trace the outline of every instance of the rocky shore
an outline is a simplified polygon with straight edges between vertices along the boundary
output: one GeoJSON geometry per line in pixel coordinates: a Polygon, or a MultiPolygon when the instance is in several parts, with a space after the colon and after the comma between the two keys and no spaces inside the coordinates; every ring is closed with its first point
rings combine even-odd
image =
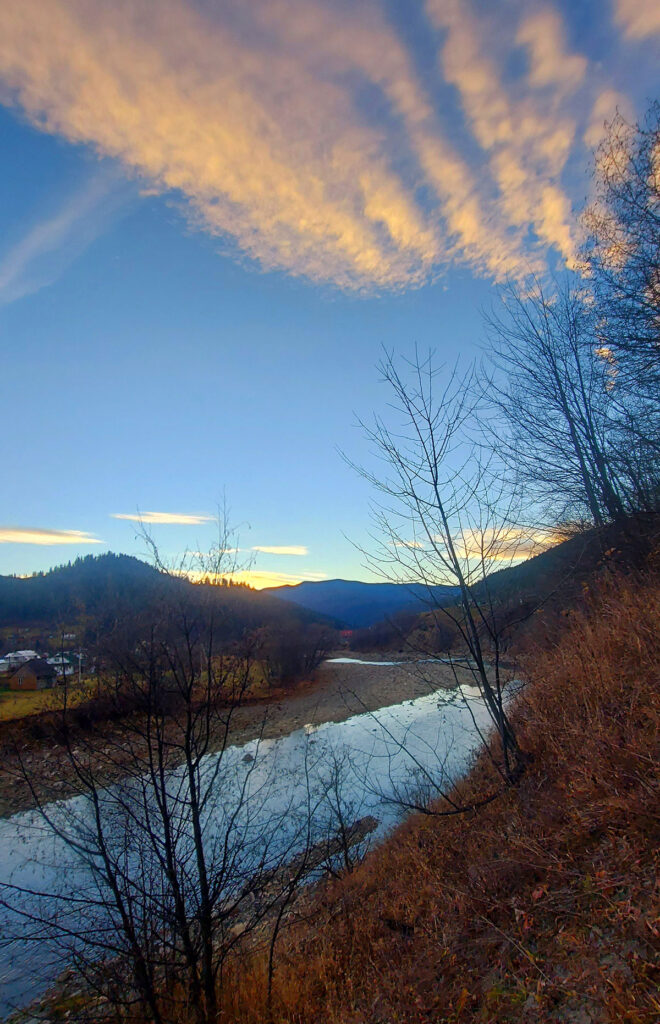
{"type": "MultiPolygon", "coordinates": [[[[354,655],[340,650],[321,665],[313,679],[301,684],[291,693],[282,693],[272,700],[251,703],[236,709],[233,715],[230,742],[239,746],[257,737],[272,738],[288,734],[308,724],[318,725],[328,721],[341,722],[360,712],[371,711],[418,697],[441,688],[451,689],[460,683],[469,683],[472,677],[467,669],[434,662],[419,663],[399,655],[367,654],[354,655]],[[387,664],[399,658],[400,664],[387,664]],[[338,662],[333,657],[346,659],[338,662]]],[[[0,773],[0,818],[35,806],[35,799],[50,799],[75,795],[77,781],[62,749],[50,740],[28,740],[22,733],[20,723],[4,723],[0,739],[0,755],[2,762],[0,773]],[[30,776],[33,792],[23,778],[26,773],[30,776]]],[[[95,742],[101,752],[105,743],[111,742],[113,726],[109,725],[107,733],[101,733],[97,726],[95,738],[84,737],[85,749],[93,749],[95,742]]],[[[121,764],[117,763],[114,776],[108,776],[108,784],[121,775],[121,764]]]]}

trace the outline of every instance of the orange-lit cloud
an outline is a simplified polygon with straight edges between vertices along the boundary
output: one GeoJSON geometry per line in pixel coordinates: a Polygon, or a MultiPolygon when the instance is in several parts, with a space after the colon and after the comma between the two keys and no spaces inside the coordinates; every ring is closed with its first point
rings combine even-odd
{"type": "Polygon", "coordinates": [[[453,538],[459,557],[475,560],[482,559],[487,563],[496,562],[510,563],[524,560],[553,546],[562,538],[548,530],[512,528],[505,528],[497,530],[489,529],[483,531],[467,530],[453,538]]]}
{"type": "Polygon", "coordinates": [[[566,91],[572,91],[580,85],[584,78],[587,68],[587,60],[583,55],[566,53],[564,31],[559,13],[549,6],[545,6],[527,15],[522,21],[517,34],[517,42],[528,48],[529,64],[529,81],[535,88],[554,87],[566,91]]]}
{"type": "Polygon", "coordinates": [[[287,585],[294,585],[304,582],[316,582],[327,579],[327,574],[314,572],[295,574],[269,571],[265,570],[248,569],[216,575],[193,570],[184,574],[194,582],[209,580],[219,582],[223,579],[229,579],[237,583],[245,583],[258,590],[266,588],[287,585]]]}
{"type": "Polygon", "coordinates": [[[397,289],[423,284],[454,261],[496,280],[543,268],[548,247],[571,263],[575,249],[573,210],[560,178],[578,134],[574,107],[586,113],[593,103],[585,56],[570,51],[560,15],[550,4],[509,5],[503,0],[481,6],[469,0],[426,0],[425,13],[437,33],[441,59],[434,73],[420,74],[411,51],[378,0],[346,5],[335,0],[252,0],[247,4],[136,0],[6,0],[0,7],[0,98],[16,103],[38,128],[90,146],[140,178],[146,188],[175,196],[192,222],[262,265],[352,290],[397,289]],[[457,127],[446,115],[448,92],[456,89],[465,121],[457,127]],[[511,82],[505,73],[509,57],[526,55],[527,71],[511,82]]]}
{"type": "Polygon", "coordinates": [[[275,545],[267,546],[258,546],[253,546],[252,550],[256,552],[278,555],[295,556],[304,556],[309,553],[308,548],[301,545],[279,546],[275,545]]]}
{"type": "Polygon", "coordinates": [[[205,515],[159,512],[129,513],[128,514],[124,513],[112,513],[111,517],[116,519],[137,522],[146,524],[167,525],[198,525],[213,521],[213,517],[205,515]]]}
{"type": "Polygon", "coordinates": [[[649,37],[660,32],[660,7],[655,0],[615,0],[616,19],[628,37],[639,39],[649,37]]]}
{"type": "Polygon", "coordinates": [[[64,530],[4,526],[0,528],[0,543],[14,543],[40,545],[44,546],[101,544],[105,542],[88,533],[75,530],[64,530]]]}
{"type": "Polygon", "coordinates": [[[634,111],[628,98],[618,91],[611,89],[606,89],[596,97],[590,114],[589,121],[584,134],[584,141],[590,148],[596,148],[605,136],[606,128],[618,112],[630,123],[634,118],[634,111]]]}
{"type": "Polygon", "coordinates": [[[573,143],[576,126],[561,104],[583,80],[587,64],[585,57],[565,52],[563,27],[558,13],[553,7],[535,7],[521,19],[515,38],[517,46],[527,52],[528,70],[525,86],[506,84],[504,69],[510,50],[508,35],[503,39],[496,7],[478,10],[467,0],[427,0],[428,13],[437,27],[445,32],[440,59],[446,80],[455,85],[474,137],[488,156],[490,170],[500,194],[495,207],[511,228],[525,233],[531,228],[540,244],[556,248],[571,265],[576,251],[571,204],[561,185],[561,176],[573,143]]]}

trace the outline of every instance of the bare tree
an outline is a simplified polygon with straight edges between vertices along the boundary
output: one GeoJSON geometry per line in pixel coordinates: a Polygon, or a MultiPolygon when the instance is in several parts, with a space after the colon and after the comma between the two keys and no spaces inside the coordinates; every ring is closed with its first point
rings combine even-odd
{"type": "Polygon", "coordinates": [[[304,679],[309,679],[337,643],[335,631],[321,624],[305,624],[293,621],[288,623],[282,622],[259,631],[258,638],[260,656],[263,660],[265,674],[271,686],[290,686],[304,679]]]}
{"type": "MultiPolygon", "coordinates": [[[[150,606],[119,621],[97,650],[104,715],[92,731],[79,730],[64,688],[59,721],[60,755],[79,795],[63,803],[57,784],[49,786],[27,760],[21,769],[37,810],[27,821],[25,843],[36,846],[38,863],[28,862],[21,876],[0,885],[3,939],[35,950],[35,964],[49,957],[75,969],[88,994],[97,993],[122,1021],[135,1017],[165,1024],[184,1012],[198,1024],[215,1024],[221,1011],[226,964],[251,943],[270,942],[269,987],[272,983],[276,940],[301,886],[328,861],[336,794],[339,780],[326,780],[321,765],[289,765],[262,751],[261,733],[246,750],[232,745],[234,717],[248,698],[263,651],[258,631],[241,628],[233,612],[230,589],[222,586],[195,587],[179,579],[180,568],[165,570],[155,545],[150,541],[163,578],[150,606]]],[[[218,545],[206,565],[215,581],[226,577],[221,550],[227,547],[229,564],[235,568],[235,543],[221,525],[218,545]]],[[[313,631],[303,654],[314,662],[323,648],[323,636],[313,631]]],[[[334,831],[359,841],[342,817],[334,831]]]]}
{"type": "Polygon", "coordinates": [[[525,296],[512,286],[504,292],[501,310],[488,315],[489,346],[487,366],[481,386],[486,403],[496,414],[490,425],[490,440],[509,469],[525,488],[537,521],[542,517],[550,524],[584,517],[598,526],[622,518],[627,509],[626,485],[617,447],[620,412],[614,394],[615,381],[610,363],[597,349],[592,331],[592,311],[584,292],[563,282],[548,294],[539,282],[531,293],[525,296]]]}
{"type": "MultiPolygon", "coordinates": [[[[299,810],[294,785],[287,786],[282,769],[262,761],[259,740],[249,755],[231,746],[232,722],[252,687],[260,646],[253,632],[237,621],[228,587],[196,587],[179,579],[187,564],[166,569],[149,534],[143,534],[163,575],[149,607],[118,622],[99,644],[98,658],[104,717],[91,732],[78,729],[64,690],[59,725],[61,756],[80,795],[62,804],[59,791],[42,782],[33,764],[23,763],[23,774],[36,806],[36,829],[51,845],[40,886],[5,882],[0,902],[17,924],[13,935],[74,967],[90,991],[103,995],[120,1015],[135,1009],[157,1024],[172,1020],[176,1006],[185,1005],[197,1024],[216,1022],[221,1004],[224,964],[240,942],[275,916],[277,927],[307,869],[305,856],[315,824],[299,810]]],[[[189,555],[204,578],[219,582],[236,569],[235,548],[225,517],[219,520],[218,542],[208,557],[189,555]]]]}
{"type": "Polygon", "coordinates": [[[596,155],[596,196],[583,216],[586,238],[582,256],[595,293],[599,329],[603,346],[616,358],[621,386],[627,385],[632,388],[657,410],[660,403],[660,160],[660,103],[656,100],[650,107],[643,123],[630,125],[619,113],[609,125],[606,137],[596,155]]]}
{"type": "MultiPolygon", "coordinates": [[[[500,741],[500,758],[495,764],[506,786],[517,780],[526,762],[506,710],[501,664],[502,634],[498,623],[495,600],[486,581],[491,569],[514,559],[531,538],[513,526],[516,494],[508,489],[491,456],[485,458],[469,434],[475,420],[474,373],[447,373],[442,384],[431,353],[425,358],[416,357],[406,365],[408,377],[399,372],[391,355],[386,355],[378,368],[390,390],[392,426],[376,416],[372,425],[362,424],[380,466],[374,470],[356,466],[381,496],[373,504],[374,548],[365,553],[369,566],[385,578],[402,583],[422,583],[427,589],[429,610],[433,616],[450,618],[463,642],[467,666],[485,704],[500,741]],[[455,587],[455,602],[452,607],[438,605],[433,586],[446,583],[455,587]]],[[[457,812],[450,800],[447,813],[457,812]]]]}
{"type": "Polygon", "coordinates": [[[111,700],[130,708],[99,749],[98,737],[84,737],[71,729],[66,709],[62,713],[63,753],[74,773],[81,795],[64,806],[45,801],[31,771],[25,771],[44,827],[57,841],[69,871],[54,871],[52,888],[27,904],[10,900],[34,924],[30,936],[61,950],[91,988],[107,996],[115,1007],[137,1005],[156,1023],[171,1019],[171,1008],[184,991],[194,1020],[201,1024],[216,1020],[224,960],[240,935],[258,926],[279,896],[272,886],[273,870],[296,847],[295,837],[279,828],[286,816],[286,806],[265,820],[257,814],[268,796],[268,779],[256,782],[258,759],[243,765],[229,746],[231,720],[249,686],[253,658],[248,645],[217,645],[217,636],[197,611],[181,607],[163,612],[137,645],[115,646],[106,663],[114,663],[111,700]]]}

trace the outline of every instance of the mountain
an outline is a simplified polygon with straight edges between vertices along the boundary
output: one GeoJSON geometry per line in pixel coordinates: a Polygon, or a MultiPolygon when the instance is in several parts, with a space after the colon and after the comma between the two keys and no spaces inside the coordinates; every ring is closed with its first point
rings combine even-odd
{"type": "Polygon", "coordinates": [[[120,602],[137,605],[155,592],[163,577],[155,568],[131,556],[108,553],[100,556],[88,556],[46,572],[25,578],[0,576],[0,625],[13,624],[31,624],[37,622],[54,622],[76,618],[83,614],[92,614],[111,604],[120,602]]]}
{"type": "MultiPolygon", "coordinates": [[[[636,516],[621,524],[589,529],[565,540],[529,559],[489,574],[486,582],[473,587],[476,600],[493,600],[500,604],[532,604],[551,599],[558,606],[571,601],[581,590],[582,582],[605,563],[612,568],[622,560],[622,568],[629,569],[637,560],[642,565],[651,550],[660,543],[660,515],[636,516]]],[[[429,589],[435,602],[450,605],[458,594],[458,587],[440,585],[429,588],[419,584],[367,583],[335,579],[273,588],[263,591],[336,620],[346,627],[356,629],[372,626],[403,611],[422,612],[429,606],[429,589]]]]}
{"type": "MultiPolygon", "coordinates": [[[[429,603],[429,588],[419,584],[371,583],[335,579],[325,581],[309,582],[266,589],[262,591],[320,614],[335,619],[347,628],[360,628],[368,626],[403,611],[422,611],[429,603]]],[[[457,592],[457,588],[449,586],[435,586],[431,588],[433,602],[446,603],[452,600],[457,592]]]]}
{"type": "Polygon", "coordinates": [[[241,585],[192,584],[188,579],[164,573],[137,558],[122,554],[106,553],[99,556],[89,555],[73,562],[27,578],[0,575],[0,626],[22,626],[47,625],[51,628],[93,620],[95,632],[108,628],[115,619],[135,616],[163,598],[185,601],[191,608],[211,600],[223,614],[223,622],[238,634],[244,629],[293,619],[305,623],[319,621],[319,617],[306,609],[283,604],[273,596],[241,585]]]}

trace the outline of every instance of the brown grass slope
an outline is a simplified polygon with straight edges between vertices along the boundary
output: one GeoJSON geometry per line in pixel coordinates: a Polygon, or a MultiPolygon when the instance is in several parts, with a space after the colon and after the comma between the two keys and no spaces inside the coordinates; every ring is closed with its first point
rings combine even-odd
{"type": "MultiPolygon", "coordinates": [[[[271,1016],[266,1005],[265,956],[256,954],[247,972],[245,960],[223,987],[226,1020],[248,1024],[265,1021],[336,1024],[419,1022],[622,1022],[654,1024],[660,1020],[658,957],[660,931],[657,874],[660,831],[659,764],[660,588],[657,578],[620,576],[601,582],[577,610],[570,613],[557,643],[527,651],[525,669],[530,682],[515,715],[523,747],[533,759],[521,783],[472,816],[410,819],[352,875],[326,888],[312,917],[290,927],[278,944],[271,1016]]],[[[481,794],[494,784],[485,756],[463,785],[463,794],[481,794]]]]}

